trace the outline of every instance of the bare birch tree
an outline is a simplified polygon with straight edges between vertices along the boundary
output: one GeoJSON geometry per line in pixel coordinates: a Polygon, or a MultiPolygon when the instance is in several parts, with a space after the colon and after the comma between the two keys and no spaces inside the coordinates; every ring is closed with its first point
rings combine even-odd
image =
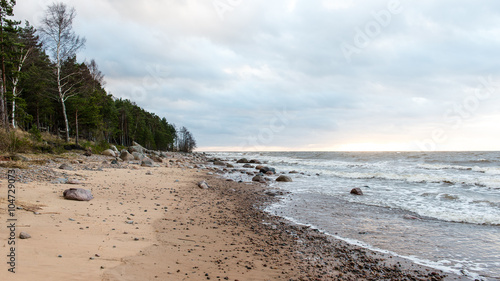
{"type": "Polygon", "coordinates": [[[35,34],[35,29],[26,22],[26,26],[19,30],[19,37],[20,41],[19,44],[14,44],[13,48],[14,48],[13,74],[11,78],[12,86],[12,93],[13,97],[12,100],[11,121],[12,128],[16,128],[16,102],[18,98],[22,93],[22,89],[19,89],[20,75],[23,68],[27,61],[33,54],[36,48],[40,48],[40,44],[38,42],[38,38],[35,34]]]}
{"type": "Polygon", "coordinates": [[[78,94],[73,90],[77,83],[71,82],[70,78],[79,72],[72,72],[64,76],[62,74],[62,64],[65,60],[74,56],[78,50],[84,47],[86,40],[75,34],[72,27],[73,21],[76,16],[76,12],[73,7],[69,8],[63,3],[55,3],[47,7],[45,18],[42,21],[40,32],[43,37],[44,42],[50,53],[55,63],[55,68],[57,84],[57,94],[56,99],[61,103],[65,125],[66,133],[66,141],[69,142],[69,124],[65,104],[67,100],[78,94]]]}

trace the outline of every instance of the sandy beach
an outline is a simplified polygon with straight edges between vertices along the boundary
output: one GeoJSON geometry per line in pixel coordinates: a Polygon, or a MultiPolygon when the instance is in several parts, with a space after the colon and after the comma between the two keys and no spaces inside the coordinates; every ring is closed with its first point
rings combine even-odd
{"type": "MultiPolygon", "coordinates": [[[[8,272],[7,257],[9,251],[7,227],[2,227],[1,238],[5,280],[248,280],[459,280],[459,276],[452,276],[395,258],[371,252],[328,237],[313,229],[292,224],[263,212],[262,207],[276,199],[276,191],[271,191],[263,184],[230,182],[213,175],[218,169],[195,165],[206,165],[206,159],[199,155],[195,157],[172,153],[159,167],[142,167],[135,162],[110,164],[113,158],[101,156],[88,157],[77,155],[53,159],[43,166],[34,166],[26,170],[16,169],[16,258],[15,273],[8,272]],[[72,186],[91,190],[94,197],[92,201],[79,201],[65,200],[62,195],[64,190],[72,186]],[[196,184],[204,179],[209,184],[210,189],[202,189],[196,184]],[[68,163],[74,170],[60,170],[59,165],[68,163]],[[22,231],[32,236],[28,239],[17,238],[22,231]]],[[[8,215],[7,188],[0,195],[0,219],[7,226],[8,215]]],[[[0,184],[6,188],[8,169],[2,168],[3,177],[0,184]]]]}

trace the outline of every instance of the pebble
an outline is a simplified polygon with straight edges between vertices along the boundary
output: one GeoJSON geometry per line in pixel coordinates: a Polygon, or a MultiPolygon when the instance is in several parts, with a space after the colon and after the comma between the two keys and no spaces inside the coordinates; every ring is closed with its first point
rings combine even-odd
{"type": "Polygon", "coordinates": [[[25,232],[21,232],[19,235],[19,238],[22,239],[27,239],[31,238],[31,235],[25,232]]]}

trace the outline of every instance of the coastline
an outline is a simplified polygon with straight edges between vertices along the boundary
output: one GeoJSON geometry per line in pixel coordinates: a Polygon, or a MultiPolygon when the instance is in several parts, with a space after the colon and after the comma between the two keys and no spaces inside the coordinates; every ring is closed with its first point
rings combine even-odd
{"type": "MultiPolygon", "coordinates": [[[[101,163],[106,157],[93,155],[92,161],[78,156],[85,163],[75,164],[75,171],[64,171],[66,176],[79,179],[83,188],[92,189],[95,198],[88,202],[62,200],[61,192],[71,186],[66,184],[53,184],[46,181],[19,184],[19,201],[25,208],[19,212],[20,230],[31,234],[31,239],[19,240],[19,270],[12,280],[59,280],[69,278],[73,280],[177,280],[423,280],[468,280],[463,277],[450,275],[394,257],[370,251],[333,238],[307,227],[293,224],[263,211],[263,207],[277,199],[266,185],[232,182],[206,173],[217,170],[189,168],[197,164],[205,164],[205,159],[194,159],[181,154],[172,154],[161,167],[148,168],[122,163],[118,166],[101,163]],[[211,188],[201,190],[196,183],[205,179],[211,188]],[[34,215],[35,208],[40,215],[34,215]]],[[[50,168],[59,176],[55,162],[50,168]]],[[[3,211],[0,219],[5,220],[3,211]]]]}

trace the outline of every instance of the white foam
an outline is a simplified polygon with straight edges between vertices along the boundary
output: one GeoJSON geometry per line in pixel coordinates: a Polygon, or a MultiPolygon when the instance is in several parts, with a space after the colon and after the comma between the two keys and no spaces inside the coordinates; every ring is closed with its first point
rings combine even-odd
{"type": "MultiPolygon", "coordinates": [[[[293,218],[285,216],[280,216],[294,224],[309,227],[312,229],[315,229],[324,234],[345,242],[351,245],[357,246],[363,248],[376,252],[389,255],[395,256],[404,259],[408,260],[413,263],[424,266],[428,267],[448,273],[466,277],[472,280],[484,278],[481,275],[471,272],[463,268],[463,264],[459,263],[464,261],[448,261],[450,260],[433,261],[422,259],[416,256],[409,256],[401,255],[395,252],[383,249],[378,248],[371,245],[360,240],[342,237],[334,234],[329,233],[320,229],[312,224],[302,223],[298,221],[293,218]]],[[[272,214],[273,207],[269,207],[264,210],[272,214]]],[[[482,268],[476,266],[474,269],[481,270],[482,268]]]]}

